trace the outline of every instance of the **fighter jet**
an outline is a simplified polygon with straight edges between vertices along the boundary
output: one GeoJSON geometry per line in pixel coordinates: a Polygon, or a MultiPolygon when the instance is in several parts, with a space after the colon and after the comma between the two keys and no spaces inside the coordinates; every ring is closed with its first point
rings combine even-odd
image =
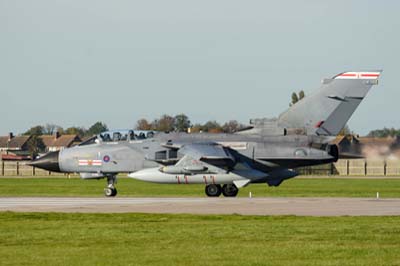
{"type": "Polygon", "coordinates": [[[68,173],[79,173],[82,179],[107,179],[107,186],[104,190],[106,197],[116,196],[117,192],[115,186],[117,174],[126,172],[129,177],[145,181],[167,184],[204,184],[206,196],[217,197],[222,194],[226,197],[236,197],[239,189],[253,183],[264,183],[270,186],[278,186],[284,181],[298,175],[295,169],[299,167],[330,163],[338,160],[339,155],[337,147],[331,143],[347,122],[373,85],[377,85],[382,71],[344,72],[323,81],[321,88],[292,106],[277,118],[253,120],[247,129],[231,134],[221,134],[136,131],[117,131],[105,132],[77,146],[57,152],[53,152],[33,161],[30,165],[52,171],[68,173]]]}

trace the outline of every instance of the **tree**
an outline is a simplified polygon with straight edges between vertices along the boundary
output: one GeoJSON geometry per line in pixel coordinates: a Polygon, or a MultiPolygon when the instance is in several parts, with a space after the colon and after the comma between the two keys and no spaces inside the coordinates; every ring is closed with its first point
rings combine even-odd
{"type": "Polygon", "coordinates": [[[152,128],[152,126],[150,122],[149,122],[145,119],[141,119],[137,121],[136,125],[136,129],[139,130],[151,130],[152,128]]]}
{"type": "Polygon", "coordinates": [[[101,122],[97,122],[91,126],[86,133],[86,135],[90,136],[95,135],[97,135],[105,131],[108,131],[108,128],[106,124],[101,122]]]}
{"type": "Polygon", "coordinates": [[[187,132],[191,125],[191,123],[188,117],[184,114],[179,114],[175,116],[174,121],[175,119],[174,127],[176,131],[181,132],[187,132]]]}
{"type": "Polygon", "coordinates": [[[340,136],[344,136],[352,134],[351,133],[351,131],[348,125],[345,125],[343,129],[340,131],[338,135],[340,136]]]}
{"type": "Polygon", "coordinates": [[[63,131],[62,127],[59,126],[54,124],[46,124],[43,128],[43,134],[50,135],[52,135],[57,132],[62,133],[63,133],[63,131]]]}
{"type": "Polygon", "coordinates": [[[222,127],[223,132],[228,133],[233,133],[239,131],[242,127],[243,129],[243,125],[239,124],[238,121],[234,120],[230,120],[230,121],[225,123],[222,127]]]}
{"type": "Polygon", "coordinates": [[[43,135],[45,130],[44,130],[43,126],[39,125],[32,127],[22,135],[31,135],[38,136],[43,135]]]}
{"type": "Polygon", "coordinates": [[[29,153],[30,153],[31,158],[35,158],[39,153],[44,152],[46,147],[41,138],[37,135],[32,135],[32,137],[28,140],[27,144],[29,153]]]}
{"type": "Polygon", "coordinates": [[[305,96],[305,94],[303,90],[302,89],[299,93],[299,98],[298,96],[299,100],[299,101],[303,99],[305,96]]]}
{"type": "Polygon", "coordinates": [[[291,98],[292,99],[290,105],[291,106],[295,104],[299,101],[297,94],[294,92],[293,91],[291,98]]]}
{"type": "Polygon", "coordinates": [[[164,114],[159,120],[155,120],[157,121],[155,130],[165,132],[169,132],[174,131],[174,129],[175,119],[171,116],[164,114]]]}
{"type": "Polygon", "coordinates": [[[151,130],[153,130],[157,131],[159,127],[159,121],[158,119],[154,119],[151,123],[151,130]]]}
{"type": "Polygon", "coordinates": [[[218,122],[214,121],[208,121],[203,125],[202,129],[204,132],[215,133],[219,133],[223,132],[221,125],[218,122]]]}
{"type": "Polygon", "coordinates": [[[292,93],[291,98],[291,103],[288,105],[291,106],[295,104],[304,98],[305,98],[305,94],[303,90],[301,90],[298,94],[295,92],[292,93]]]}
{"type": "Polygon", "coordinates": [[[79,137],[83,137],[87,134],[87,130],[85,128],[77,127],[71,127],[64,130],[65,135],[66,134],[73,135],[78,135],[79,137]]]}

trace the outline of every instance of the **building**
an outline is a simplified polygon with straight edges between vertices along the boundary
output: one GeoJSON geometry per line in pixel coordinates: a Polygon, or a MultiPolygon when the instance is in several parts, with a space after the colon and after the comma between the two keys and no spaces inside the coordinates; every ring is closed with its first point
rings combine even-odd
{"type": "Polygon", "coordinates": [[[0,147],[1,159],[4,160],[30,160],[29,141],[31,138],[31,136],[15,136],[11,133],[10,132],[8,136],[0,136],[0,147]]]}
{"type": "Polygon", "coordinates": [[[40,136],[40,138],[43,142],[46,148],[45,149],[46,152],[58,151],[63,149],[66,148],[74,146],[82,142],[78,135],[62,135],[58,132],[57,132],[53,135],[44,135],[40,136]]]}

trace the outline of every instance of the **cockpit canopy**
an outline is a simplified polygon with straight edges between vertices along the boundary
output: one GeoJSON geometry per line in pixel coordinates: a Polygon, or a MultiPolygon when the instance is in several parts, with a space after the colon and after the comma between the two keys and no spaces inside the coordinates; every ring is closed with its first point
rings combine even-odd
{"type": "Polygon", "coordinates": [[[107,131],[102,133],[98,135],[101,141],[106,142],[114,142],[125,141],[140,140],[144,139],[151,138],[155,135],[153,131],[149,131],[137,130],[138,131],[130,130],[114,130],[112,131],[107,131]]]}
{"type": "Polygon", "coordinates": [[[146,139],[153,138],[155,133],[154,131],[138,130],[110,130],[112,131],[108,131],[100,133],[100,134],[89,139],[79,145],[80,146],[88,145],[96,143],[118,142],[127,141],[143,140],[146,139]]]}

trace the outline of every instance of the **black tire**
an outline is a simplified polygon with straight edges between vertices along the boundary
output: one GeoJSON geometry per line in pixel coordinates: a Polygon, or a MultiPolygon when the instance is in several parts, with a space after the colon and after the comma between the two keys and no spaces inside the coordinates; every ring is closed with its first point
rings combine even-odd
{"type": "Polygon", "coordinates": [[[222,192],[225,197],[236,197],[239,191],[239,189],[233,184],[224,184],[222,188],[222,192]]]}
{"type": "Polygon", "coordinates": [[[220,185],[210,184],[205,187],[205,192],[208,197],[219,197],[221,195],[222,191],[222,189],[220,185]]]}
{"type": "Polygon", "coordinates": [[[104,193],[106,197],[115,197],[117,194],[117,190],[114,188],[112,188],[108,187],[104,189],[104,193]]]}

